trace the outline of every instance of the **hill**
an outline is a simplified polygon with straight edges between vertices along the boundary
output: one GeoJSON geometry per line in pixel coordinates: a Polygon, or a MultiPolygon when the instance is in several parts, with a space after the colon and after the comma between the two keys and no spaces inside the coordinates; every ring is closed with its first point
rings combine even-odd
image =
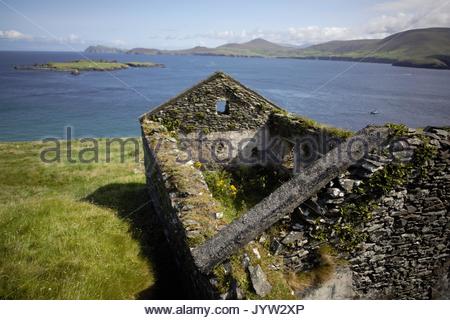
{"type": "Polygon", "coordinates": [[[370,50],[381,40],[373,40],[360,40],[338,41],[332,41],[321,44],[314,45],[304,48],[306,52],[308,50],[319,52],[332,52],[333,54],[337,54],[355,51],[362,50],[370,50]]]}
{"type": "Polygon", "coordinates": [[[87,53],[104,53],[102,54],[109,53],[115,53],[113,54],[120,53],[124,53],[127,51],[122,49],[117,48],[104,46],[100,45],[95,45],[97,46],[90,46],[87,48],[86,48],[84,52],[87,53]]]}
{"type": "Polygon", "coordinates": [[[450,28],[431,28],[427,29],[421,29],[411,30],[395,34],[381,40],[364,40],[342,41],[334,41],[318,45],[308,47],[297,52],[299,58],[339,59],[346,60],[357,60],[392,63],[393,65],[447,69],[450,68],[450,28]]]}
{"type": "Polygon", "coordinates": [[[157,55],[162,53],[162,51],[157,49],[139,48],[134,48],[125,52],[128,54],[138,54],[153,55],[157,55]]]}
{"type": "Polygon", "coordinates": [[[227,44],[217,47],[217,49],[225,48],[227,49],[232,48],[230,49],[252,50],[277,50],[284,49],[285,47],[260,38],[258,38],[245,43],[231,43],[227,44]]]}
{"type": "Polygon", "coordinates": [[[180,50],[164,50],[140,48],[131,49],[126,53],[156,55],[160,54],[177,55],[216,55],[225,56],[258,57],[338,60],[389,63],[398,66],[404,66],[443,69],[450,69],[450,28],[430,28],[411,30],[395,34],[383,39],[371,39],[340,41],[333,41],[301,48],[292,45],[278,44],[259,38],[243,43],[229,43],[213,48],[198,46],[190,49],[180,50]]]}

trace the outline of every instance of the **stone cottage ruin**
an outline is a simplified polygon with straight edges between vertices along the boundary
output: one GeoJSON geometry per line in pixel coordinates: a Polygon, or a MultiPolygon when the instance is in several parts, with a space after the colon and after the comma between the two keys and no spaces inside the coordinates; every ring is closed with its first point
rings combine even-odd
{"type": "Polygon", "coordinates": [[[435,299],[448,297],[449,259],[450,142],[448,129],[429,127],[422,131],[411,129],[401,125],[387,125],[383,127],[368,127],[355,134],[346,131],[321,125],[313,121],[287,112],[224,73],[218,72],[141,117],[147,184],[153,209],[160,219],[174,256],[193,298],[228,299],[291,299],[295,298],[322,299],[375,299],[380,298],[435,299]]]}

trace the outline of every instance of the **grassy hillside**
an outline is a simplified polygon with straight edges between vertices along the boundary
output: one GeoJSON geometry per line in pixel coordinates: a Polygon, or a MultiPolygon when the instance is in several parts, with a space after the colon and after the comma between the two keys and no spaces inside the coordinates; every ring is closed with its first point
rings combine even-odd
{"type": "Polygon", "coordinates": [[[213,50],[217,53],[226,55],[227,53],[230,54],[248,56],[271,56],[282,55],[292,50],[292,48],[273,43],[263,39],[258,38],[244,43],[231,43],[220,46],[213,50]]]}
{"type": "MultiPolygon", "coordinates": [[[[412,30],[396,34],[381,40],[370,39],[366,40],[334,41],[316,45],[301,49],[278,45],[262,39],[257,39],[241,44],[228,44],[212,49],[204,50],[205,54],[271,57],[314,59],[327,59],[392,63],[393,65],[446,69],[450,68],[450,28],[432,28],[412,30]]],[[[198,54],[198,51],[191,53],[198,54]]]]}
{"type": "Polygon", "coordinates": [[[230,43],[215,48],[199,47],[183,50],[163,50],[138,48],[128,51],[128,53],[147,54],[198,55],[212,55],[285,58],[318,59],[327,59],[391,63],[395,65],[445,69],[450,69],[450,28],[431,28],[427,29],[416,29],[398,33],[381,40],[373,39],[363,40],[333,41],[300,49],[289,45],[280,45],[261,39],[256,39],[243,43],[230,43]]]}
{"type": "Polygon", "coordinates": [[[350,40],[348,41],[331,41],[326,43],[310,46],[300,51],[303,52],[310,52],[314,54],[326,53],[335,55],[338,54],[344,54],[350,52],[354,52],[371,50],[375,49],[376,44],[381,40],[350,40]]]}
{"type": "Polygon", "coordinates": [[[166,251],[159,231],[152,229],[150,209],[147,203],[142,165],[133,161],[135,153],[133,144],[127,144],[125,151],[125,162],[121,164],[119,144],[112,144],[111,163],[106,163],[104,139],[99,141],[100,152],[99,163],[79,163],[78,155],[90,160],[93,153],[86,150],[93,145],[76,141],[73,146],[75,163],[70,163],[67,158],[65,145],[60,163],[47,164],[40,161],[39,154],[43,148],[54,147],[53,143],[28,142],[24,143],[0,143],[0,299],[129,299],[138,297],[154,289],[157,255],[158,250],[166,251]]]}
{"type": "Polygon", "coordinates": [[[362,59],[369,61],[391,62],[395,65],[405,65],[419,67],[442,68],[450,68],[450,28],[431,28],[427,29],[420,29],[407,31],[393,35],[381,40],[334,41],[300,50],[297,57],[313,57],[343,59],[355,60],[362,59]]]}

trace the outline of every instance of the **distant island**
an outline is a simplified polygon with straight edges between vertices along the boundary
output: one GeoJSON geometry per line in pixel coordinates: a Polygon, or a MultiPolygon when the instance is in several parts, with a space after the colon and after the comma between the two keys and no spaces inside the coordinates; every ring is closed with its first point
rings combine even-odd
{"type": "Polygon", "coordinates": [[[97,46],[92,46],[88,47],[85,51],[87,53],[102,53],[106,54],[111,53],[115,54],[116,53],[126,53],[127,51],[127,50],[111,47],[99,45],[95,45],[97,46]]]}
{"type": "Polygon", "coordinates": [[[129,50],[100,46],[91,46],[86,49],[85,53],[120,53],[154,55],[202,55],[248,57],[293,58],[300,59],[333,60],[387,63],[397,66],[440,69],[450,69],[450,28],[429,28],[427,29],[418,29],[406,31],[392,35],[384,39],[374,39],[339,41],[333,41],[304,48],[300,48],[290,45],[284,45],[273,43],[263,39],[255,39],[245,43],[231,43],[212,48],[198,46],[190,49],[180,50],[163,50],[148,48],[136,48],[129,50]]]}
{"type": "Polygon", "coordinates": [[[126,69],[130,67],[137,68],[165,67],[164,65],[151,62],[122,62],[102,60],[92,61],[94,60],[74,60],[76,61],[62,62],[51,62],[43,64],[25,65],[19,65],[15,66],[15,69],[20,70],[42,70],[70,72],[75,75],[79,74],[82,71],[111,71],[115,70],[126,69]]]}

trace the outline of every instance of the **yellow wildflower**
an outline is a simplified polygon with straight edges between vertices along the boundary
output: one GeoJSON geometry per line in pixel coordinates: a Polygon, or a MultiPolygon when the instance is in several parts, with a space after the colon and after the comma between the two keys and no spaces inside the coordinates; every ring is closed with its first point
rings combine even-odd
{"type": "Polygon", "coordinates": [[[202,167],[202,163],[198,161],[197,160],[194,164],[194,166],[196,169],[200,169],[202,167]]]}
{"type": "Polygon", "coordinates": [[[237,193],[237,188],[233,185],[231,185],[230,188],[231,193],[234,197],[237,193]]]}

